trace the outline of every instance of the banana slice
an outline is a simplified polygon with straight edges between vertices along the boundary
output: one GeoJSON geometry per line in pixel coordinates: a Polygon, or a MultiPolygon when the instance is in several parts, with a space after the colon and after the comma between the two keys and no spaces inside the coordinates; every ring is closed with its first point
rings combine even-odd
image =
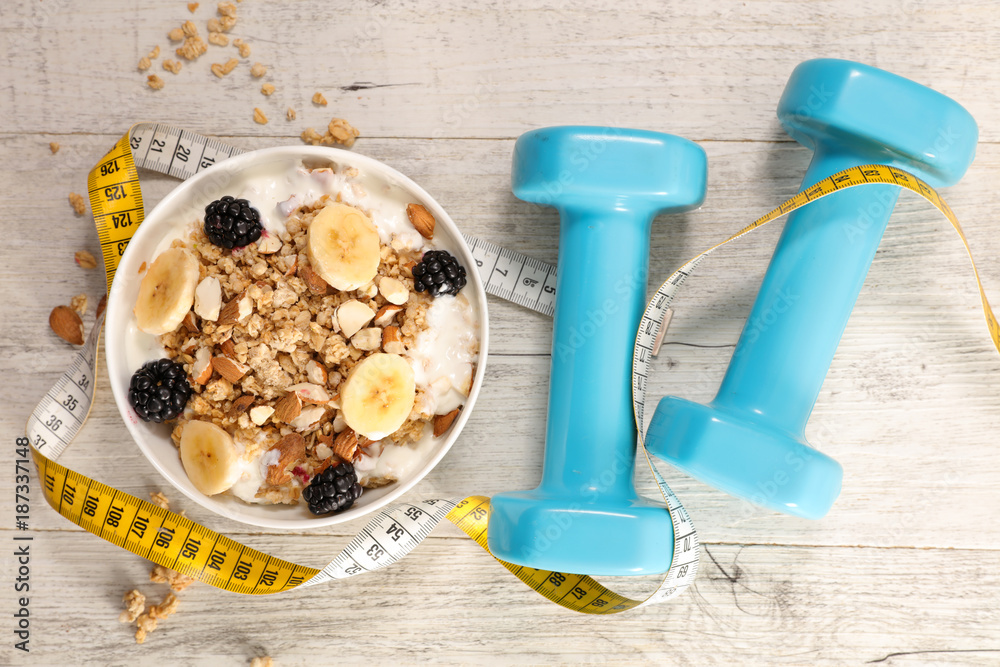
{"type": "Polygon", "coordinates": [[[183,428],[179,445],[181,459],[185,470],[190,480],[199,491],[210,496],[223,492],[233,486],[240,476],[239,456],[235,445],[229,433],[213,423],[204,421],[189,421],[183,428]]]}
{"type": "Polygon", "coordinates": [[[396,354],[376,353],[363,360],[352,369],[341,391],[342,409],[344,420],[355,432],[372,440],[379,440],[394,432],[402,426],[413,408],[415,397],[415,382],[413,370],[404,357],[396,354]]]}
{"type": "Polygon", "coordinates": [[[182,248],[170,248],[159,255],[148,269],[141,282],[134,310],[139,329],[145,332],[158,335],[172,332],[178,327],[193,305],[199,277],[199,262],[191,252],[182,248]]]}
{"type": "Polygon", "coordinates": [[[309,226],[307,248],[312,267],[328,284],[338,290],[347,291],[358,289],[373,279],[376,275],[380,260],[379,236],[373,223],[364,213],[348,205],[336,203],[328,205],[319,212],[309,226]]]}

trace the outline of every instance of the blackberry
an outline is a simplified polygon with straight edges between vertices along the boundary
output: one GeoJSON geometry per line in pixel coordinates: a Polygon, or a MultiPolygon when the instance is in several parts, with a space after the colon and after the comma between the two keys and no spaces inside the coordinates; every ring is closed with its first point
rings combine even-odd
{"type": "Polygon", "coordinates": [[[243,247],[259,239],[262,232],[259,212],[245,199],[237,199],[228,195],[209,204],[205,210],[204,230],[212,244],[229,249],[243,247]]]}
{"type": "Polygon", "coordinates": [[[319,515],[342,512],[350,508],[361,495],[363,490],[358,482],[358,478],[352,464],[345,462],[341,462],[335,466],[329,467],[321,473],[313,477],[308,486],[303,490],[302,495],[308,503],[309,510],[314,514],[319,515]]]}
{"type": "Polygon", "coordinates": [[[147,362],[132,375],[128,395],[130,403],[142,420],[158,423],[176,418],[183,410],[192,392],[182,365],[164,357],[164,359],[147,362]]]}
{"type": "Polygon", "coordinates": [[[467,284],[467,276],[466,269],[458,263],[457,259],[446,250],[433,250],[425,253],[419,263],[413,268],[414,288],[417,292],[427,291],[430,295],[436,297],[449,294],[456,295],[467,284]]]}

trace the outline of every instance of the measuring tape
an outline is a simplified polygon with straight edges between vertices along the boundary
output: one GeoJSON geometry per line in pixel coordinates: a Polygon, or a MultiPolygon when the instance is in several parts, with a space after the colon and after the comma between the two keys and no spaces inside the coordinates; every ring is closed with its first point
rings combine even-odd
{"type": "MultiPolygon", "coordinates": [[[[185,518],[65,468],[54,461],[78,432],[92,405],[102,315],[72,365],[31,414],[27,427],[28,439],[18,443],[26,453],[29,442],[48,503],[70,521],[131,552],[220,588],[247,594],[274,593],[376,570],[399,560],[446,518],[486,549],[489,501],[486,497],[401,503],[379,513],[328,566],[319,570],[278,559],[238,543],[185,518]]],[[[946,215],[969,248],[954,214],[930,187],[907,173],[875,164],[842,172],[800,194],[686,264],[661,286],[643,315],[635,344],[633,398],[641,448],[673,521],[675,541],[672,563],[658,589],[642,601],[614,593],[586,575],[543,571],[498,561],[539,594],[567,608],[584,613],[615,613],[675,597],[695,580],[700,545],[688,515],[642,447],[641,431],[645,392],[651,357],[657,353],[670,303],[686,277],[712,251],[809,202],[843,188],[877,182],[900,185],[921,194],[946,215]]],[[[118,260],[144,214],[136,166],[185,178],[242,151],[218,141],[165,125],[145,123],[134,126],[91,172],[88,186],[110,286],[118,260]]],[[[555,268],[480,239],[467,237],[487,292],[550,315],[554,308],[555,268]]],[[[1000,330],[979,282],[980,293],[994,343],[1000,352],[1000,330]]]]}

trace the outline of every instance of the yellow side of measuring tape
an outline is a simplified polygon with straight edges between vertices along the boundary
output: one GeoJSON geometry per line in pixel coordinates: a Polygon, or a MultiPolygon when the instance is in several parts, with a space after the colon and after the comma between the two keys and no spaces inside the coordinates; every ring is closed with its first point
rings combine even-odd
{"type": "MultiPolygon", "coordinates": [[[[323,571],[299,565],[254,550],[181,516],[67,469],[31,446],[31,453],[38,469],[46,501],[64,517],[92,533],[135,554],[222,589],[247,594],[268,594],[286,591],[308,583],[323,571]]],[[[90,199],[105,262],[109,288],[124,249],[143,218],[143,206],[137,171],[127,133],[91,172],[88,181],[90,199]]],[[[872,183],[893,184],[914,191],[937,207],[953,224],[972,260],[968,242],[953,212],[932,188],[908,173],[883,165],[869,165],[845,170],[807,189],[686,264],[663,284],[644,315],[642,320],[658,317],[656,331],[664,309],[691,268],[712,251],[812,201],[842,189],[872,183]]],[[[536,570],[499,561],[536,592],[566,608],[585,613],[608,614],[635,608],[647,600],[635,600],[615,593],[588,576],[536,570]]],[[[488,552],[486,541],[490,499],[472,495],[458,502],[445,516],[488,552]]],[[[1000,353],[1000,330],[973,262],[975,273],[991,338],[1000,353]]],[[[92,341],[96,368],[96,332],[92,341]]],[[[654,328],[641,326],[640,331],[654,332],[654,328]]],[[[652,473],[662,482],[652,465],[652,473]]]]}

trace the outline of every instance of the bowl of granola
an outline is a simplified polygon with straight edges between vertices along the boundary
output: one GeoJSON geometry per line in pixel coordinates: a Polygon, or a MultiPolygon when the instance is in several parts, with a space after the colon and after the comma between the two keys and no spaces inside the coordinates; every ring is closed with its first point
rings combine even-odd
{"type": "Polygon", "coordinates": [[[213,166],[178,186],[150,211],[123,254],[108,299],[106,350],[111,387],[122,418],[142,453],[180,491],[209,510],[238,521],[264,527],[307,528],[342,522],[379,509],[408,491],[438,463],[459,436],[481,386],[487,347],[486,295],[461,232],[440,205],[413,181],[378,161],[348,151],[324,147],[281,147],[250,152],[213,166]]]}

